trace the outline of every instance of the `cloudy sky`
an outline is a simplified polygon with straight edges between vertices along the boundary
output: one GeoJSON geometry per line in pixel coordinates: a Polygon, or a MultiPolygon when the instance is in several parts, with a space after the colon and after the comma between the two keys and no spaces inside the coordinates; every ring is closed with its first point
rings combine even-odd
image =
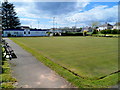
{"type": "MultiPolygon", "coordinates": [[[[93,0],[92,1],[91,3],[91,0],[84,0],[84,2],[77,0],[74,1],[76,2],[71,1],[67,1],[67,0],[57,2],[53,1],[49,2],[46,0],[42,1],[40,0],[34,1],[36,0],[17,0],[19,1],[12,0],[8,0],[9,2],[14,4],[15,5],[15,9],[22,25],[29,26],[33,28],[52,28],[53,26],[53,17],[55,17],[55,27],[71,27],[76,25],[77,27],[81,27],[90,25],[92,22],[97,21],[102,23],[109,22],[112,24],[115,24],[113,23],[117,22],[118,16],[118,0],[110,0],[109,2],[104,0],[106,2],[96,2],[93,0]]],[[[101,0],[97,0],[99,1],[101,0]]]]}

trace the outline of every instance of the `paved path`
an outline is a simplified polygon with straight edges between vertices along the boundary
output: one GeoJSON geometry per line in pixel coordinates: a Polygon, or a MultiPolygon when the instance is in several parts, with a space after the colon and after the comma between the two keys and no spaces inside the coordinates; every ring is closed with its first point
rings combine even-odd
{"type": "Polygon", "coordinates": [[[110,87],[112,88],[116,88],[120,89],[120,83],[117,84],[117,85],[110,87]]]}
{"type": "Polygon", "coordinates": [[[29,53],[24,50],[16,44],[9,39],[7,38],[4,39],[9,43],[9,44],[15,52],[18,58],[16,59],[14,59],[10,61],[12,70],[13,70],[13,75],[16,79],[17,78],[18,83],[17,87],[20,88],[20,87],[25,88],[68,88],[72,87],[67,81],[58,75],[53,71],[49,68],[44,65],[29,53]]]}

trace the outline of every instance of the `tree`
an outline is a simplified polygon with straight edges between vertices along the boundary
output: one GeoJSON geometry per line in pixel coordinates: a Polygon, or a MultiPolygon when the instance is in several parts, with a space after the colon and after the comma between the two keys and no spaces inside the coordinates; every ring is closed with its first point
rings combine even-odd
{"type": "Polygon", "coordinates": [[[94,30],[92,34],[98,34],[98,30],[94,30]]]}
{"type": "Polygon", "coordinates": [[[100,22],[96,21],[92,21],[91,23],[90,21],[90,26],[94,29],[96,29],[100,24],[100,22]]]}
{"type": "Polygon", "coordinates": [[[2,28],[5,29],[15,29],[20,28],[20,21],[18,17],[16,16],[17,14],[14,9],[15,6],[12,4],[8,2],[3,2],[2,5],[2,16],[3,14],[2,19],[2,28]]]}
{"type": "Polygon", "coordinates": [[[101,30],[101,33],[106,35],[107,33],[107,31],[105,30],[101,30]]]}

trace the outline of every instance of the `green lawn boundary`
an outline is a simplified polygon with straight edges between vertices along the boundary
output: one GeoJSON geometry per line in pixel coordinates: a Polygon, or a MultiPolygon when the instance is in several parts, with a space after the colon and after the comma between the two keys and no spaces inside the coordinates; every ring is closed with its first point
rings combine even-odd
{"type": "MultiPolygon", "coordinates": [[[[16,88],[14,84],[17,82],[16,78],[13,77],[11,71],[12,73],[10,66],[8,59],[7,59],[2,56],[1,65],[0,66],[2,70],[2,73],[0,75],[0,79],[1,85],[0,83],[0,88],[5,89],[12,88],[16,88]]],[[[1,49],[4,51],[4,48],[1,49]]]]}
{"type": "Polygon", "coordinates": [[[118,78],[118,75],[120,75],[120,72],[116,73],[114,73],[103,78],[98,80],[94,80],[84,79],[78,76],[77,76],[70,72],[66,69],[59,65],[54,62],[46,57],[44,57],[41,53],[34,49],[26,45],[25,44],[18,41],[14,39],[10,38],[12,40],[17,44],[19,45],[25,50],[32,54],[37,59],[44,64],[53,70],[68,81],[74,86],[80,88],[107,88],[111,86],[116,85],[120,80],[120,78],[118,78]]]}
{"type": "Polygon", "coordinates": [[[118,38],[120,35],[120,34],[92,34],[92,36],[101,37],[107,37],[118,38]]]}
{"type": "Polygon", "coordinates": [[[3,63],[2,67],[2,74],[0,74],[0,79],[1,77],[0,82],[2,82],[0,86],[0,88],[4,89],[7,88],[15,88],[14,83],[18,82],[17,81],[16,78],[13,77],[11,73],[11,70],[10,65],[8,61],[9,60],[5,60],[1,62],[3,63]]]}

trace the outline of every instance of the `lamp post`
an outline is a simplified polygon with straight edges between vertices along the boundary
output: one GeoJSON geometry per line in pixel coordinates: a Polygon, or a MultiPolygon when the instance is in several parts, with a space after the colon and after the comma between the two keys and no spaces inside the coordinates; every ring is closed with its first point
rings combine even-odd
{"type": "Polygon", "coordinates": [[[75,31],[76,33],[77,24],[77,20],[75,18],[75,31]]]}

